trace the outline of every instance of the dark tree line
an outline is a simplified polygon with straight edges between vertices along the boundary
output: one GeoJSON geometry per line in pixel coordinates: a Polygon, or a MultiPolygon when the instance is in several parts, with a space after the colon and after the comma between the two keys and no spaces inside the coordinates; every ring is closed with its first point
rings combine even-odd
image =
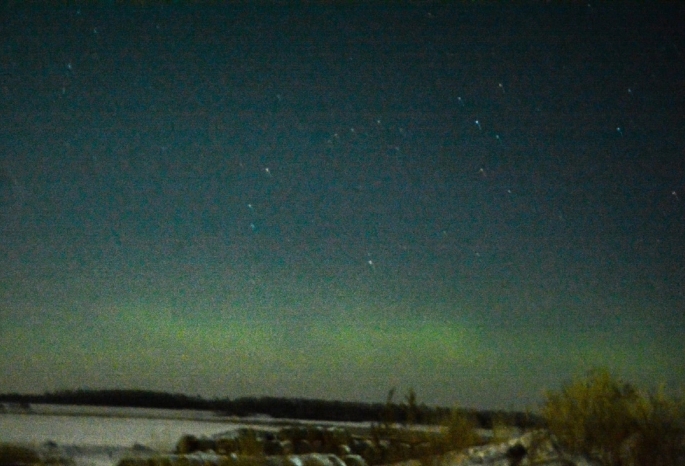
{"type": "Polygon", "coordinates": [[[63,405],[97,406],[178,409],[211,410],[213,402],[199,397],[191,397],[186,395],[142,390],[66,390],[46,393],[41,395],[33,394],[8,394],[0,395],[0,402],[29,403],[43,403],[63,405]]]}
{"type": "MultiPolygon", "coordinates": [[[[245,417],[255,415],[267,415],[277,419],[288,419],[351,422],[375,422],[381,424],[397,423],[406,424],[439,424],[449,417],[452,409],[443,407],[430,407],[424,404],[417,404],[415,394],[410,393],[404,403],[394,403],[390,395],[385,403],[371,403],[295,398],[271,397],[246,397],[234,399],[207,399],[180,394],[142,390],[89,390],[81,389],[52,392],[40,395],[14,394],[0,395],[0,402],[11,403],[43,403],[67,405],[129,407],[213,411],[220,415],[245,417]]],[[[538,420],[524,413],[513,412],[464,410],[483,428],[491,427],[495,418],[510,424],[523,427],[537,425],[538,420]]]]}

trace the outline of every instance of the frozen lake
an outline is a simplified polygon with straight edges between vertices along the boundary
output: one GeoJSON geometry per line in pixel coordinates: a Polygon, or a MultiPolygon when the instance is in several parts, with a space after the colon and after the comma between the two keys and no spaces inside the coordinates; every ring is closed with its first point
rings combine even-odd
{"type": "Polygon", "coordinates": [[[1,414],[0,419],[0,442],[27,443],[38,445],[51,441],[60,445],[117,446],[132,446],[137,444],[160,450],[168,450],[173,448],[177,440],[185,433],[191,433],[196,436],[205,435],[209,436],[226,431],[237,429],[244,426],[230,422],[217,422],[152,418],[134,418],[73,415],[13,414],[1,414]]]}
{"type": "Polygon", "coordinates": [[[220,433],[246,428],[278,431],[283,425],[302,424],[343,427],[365,431],[370,427],[372,423],[309,421],[289,419],[274,419],[267,416],[259,416],[244,418],[218,415],[210,411],[172,410],[140,408],[123,408],[32,404],[30,412],[0,412],[0,442],[27,443],[38,445],[51,441],[61,445],[116,446],[130,447],[136,444],[159,450],[168,450],[173,448],[177,440],[184,434],[191,434],[197,436],[210,436],[220,433]]]}
{"type": "Polygon", "coordinates": [[[258,421],[253,423],[221,418],[210,412],[119,408],[84,407],[44,405],[33,405],[30,413],[0,413],[0,443],[14,443],[36,447],[45,452],[48,444],[56,444],[60,453],[74,458],[79,466],[110,466],[118,461],[121,457],[146,451],[141,446],[158,451],[172,451],[181,435],[209,436],[246,427],[278,430],[277,426],[270,426],[258,421]]]}
{"type": "MultiPolygon", "coordinates": [[[[223,417],[208,411],[197,411],[45,405],[36,404],[31,406],[30,412],[13,411],[0,413],[0,442],[12,443],[32,446],[43,452],[59,453],[75,460],[77,466],[113,466],[123,457],[150,454],[153,450],[159,452],[171,452],[178,441],[184,434],[209,437],[243,428],[278,431],[285,424],[307,424],[343,427],[356,431],[368,432],[371,423],[356,423],[286,420],[258,416],[250,418],[223,417]]],[[[416,429],[437,430],[438,426],[415,426],[416,429]]]]}
{"type": "Polygon", "coordinates": [[[135,408],[121,408],[32,404],[30,412],[20,412],[16,409],[10,412],[0,413],[0,442],[13,443],[38,447],[43,451],[47,450],[47,446],[56,444],[62,453],[74,458],[79,466],[111,466],[124,456],[145,453],[145,448],[162,452],[171,452],[182,435],[211,436],[244,428],[278,431],[284,424],[297,424],[332,425],[354,429],[367,430],[371,423],[334,423],[280,419],[258,416],[250,418],[223,417],[209,411],[172,410],[135,408]]]}

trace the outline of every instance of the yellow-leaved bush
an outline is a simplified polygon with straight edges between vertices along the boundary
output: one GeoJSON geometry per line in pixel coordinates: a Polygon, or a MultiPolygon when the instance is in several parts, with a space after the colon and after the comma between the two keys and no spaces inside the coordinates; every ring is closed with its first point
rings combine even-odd
{"type": "Polygon", "coordinates": [[[572,453],[584,455],[607,466],[650,465],[674,465],[682,463],[685,458],[685,412],[682,402],[667,397],[662,390],[656,394],[644,394],[631,385],[617,380],[606,370],[593,370],[585,379],[577,379],[566,385],[559,392],[547,392],[542,414],[550,430],[566,450],[572,453]]]}

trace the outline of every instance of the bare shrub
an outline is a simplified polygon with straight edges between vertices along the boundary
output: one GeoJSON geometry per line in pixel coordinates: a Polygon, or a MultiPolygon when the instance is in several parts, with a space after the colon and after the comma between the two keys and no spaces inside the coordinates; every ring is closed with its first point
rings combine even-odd
{"type": "Polygon", "coordinates": [[[575,380],[563,387],[561,391],[547,393],[542,412],[549,428],[566,450],[572,453],[581,454],[606,466],[620,466],[632,463],[636,465],[675,465],[681,453],[683,433],[682,425],[683,413],[682,405],[666,398],[662,395],[644,395],[629,384],[618,381],[605,370],[594,370],[583,380],[575,380]]]}
{"type": "Polygon", "coordinates": [[[662,389],[655,394],[640,397],[632,408],[632,415],[635,420],[636,432],[632,437],[633,441],[628,447],[626,452],[629,462],[635,465],[646,466],[683,464],[685,460],[685,407],[682,402],[671,399],[666,396],[662,389]]]}
{"type": "Polygon", "coordinates": [[[476,430],[477,422],[472,417],[460,410],[455,408],[452,411],[446,426],[446,436],[445,441],[448,450],[461,450],[482,443],[481,439],[476,430]]]}

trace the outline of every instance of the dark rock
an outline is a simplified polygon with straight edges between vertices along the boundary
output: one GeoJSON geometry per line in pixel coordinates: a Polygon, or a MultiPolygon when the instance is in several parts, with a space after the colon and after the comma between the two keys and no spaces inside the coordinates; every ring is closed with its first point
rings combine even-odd
{"type": "Polygon", "coordinates": [[[182,436],[179,440],[176,445],[175,452],[179,454],[185,454],[193,452],[198,450],[199,444],[198,438],[193,435],[187,434],[182,436]]]}
{"type": "Polygon", "coordinates": [[[516,443],[507,449],[506,456],[509,461],[511,466],[518,466],[524,457],[526,456],[527,452],[526,448],[520,443],[516,443]]]}

